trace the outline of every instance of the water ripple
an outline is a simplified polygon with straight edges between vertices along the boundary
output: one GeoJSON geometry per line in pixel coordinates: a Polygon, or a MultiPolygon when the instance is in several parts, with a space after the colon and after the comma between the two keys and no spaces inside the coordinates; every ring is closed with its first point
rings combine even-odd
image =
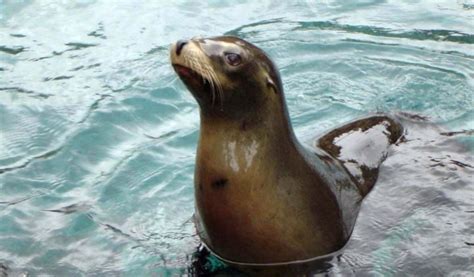
{"type": "Polygon", "coordinates": [[[361,26],[341,24],[329,21],[320,22],[316,21],[317,22],[298,22],[300,26],[293,30],[321,30],[342,31],[350,33],[357,33],[380,37],[403,38],[413,40],[424,40],[443,41],[454,42],[464,44],[474,44],[474,35],[456,31],[454,30],[411,30],[407,31],[390,29],[386,28],[370,26],[361,26]]]}
{"type": "Polygon", "coordinates": [[[51,94],[38,93],[34,91],[21,88],[22,87],[0,87],[0,91],[13,91],[17,93],[21,93],[33,96],[34,97],[38,97],[46,99],[53,95],[49,95],[51,94]]]}
{"type": "Polygon", "coordinates": [[[0,52],[3,52],[7,54],[16,55],[25,51],[25,47],[19,46],[11,47],[3,46],[5,45],[0,45],[0,52]]]}
{"type": "Polygon", "coordinates": [[[199,242],[191,220],[194,209],[193,180],[195,149],[199,134],[199,113],[196,103],[169,65],[169,44],[178,39],[196,36],[237,35],[255,43],[269,53],[280,68],[292,122],[299,137],[311,144],[315,136],[354,118],[377,112],[412,111],[417,116],[400,116],[408,128],[406,141],[395,147],[381,170],[377,186],[364,202],[354,233],[341,257],[322,270],[334,275],[468,275],[472,270],[472,190],[474,135],[472,89],[474,84],[472,19],[467,1],[419,1],[409,4],[398,1],[301,1],[297,3],[277,1],[149,2],[138,5],[118,1],[111,3],[92,1],[74,2],[42,1],[4,2],[0,15],[0,274],[73,276],[80,275],[182,275],[190,272],[191,257],[199,242]],[[442,128],[429,122],[442,123],[442,128]]]}
{"type": "Polygon", "coordinates": [[[11,167],[6,167],[0,168],[0,174],[2,174],[11,171],[24,168],[28,166],[31,163],[37,160],[46,159],[48,159],[52,157],[58,153],[62,150],[62,147],[59,147],[59,148],[48,151],[36,156],[34,156],[30,158],[15,165],[9,166],[11,167]]]}

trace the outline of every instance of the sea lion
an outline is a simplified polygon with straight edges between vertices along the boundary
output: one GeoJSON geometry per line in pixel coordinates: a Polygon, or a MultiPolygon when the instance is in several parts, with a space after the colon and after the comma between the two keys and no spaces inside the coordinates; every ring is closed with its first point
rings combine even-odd
{"type": "Polygon", "coordinates": [[[224,36],[205,39],[201,38],[177,42],[171,46],[170,55],[173,68],[197,101],[200,109],[200,130],[195,171],[196,226],[201,239],[210,250],[225,261],[237,264],[273,264],[294,262],[332,253],[345,245],[352,232],[361,203],[376,181],[379,166],[387,154],[387,149],[402,136],[402,128],[398,122],[388,116],[378,115],[362,119],[345,125],[316,140],[314,147],[309,148],[299,143],[292,129],[284,97],[282,84],[277,68],[262,50],[247,41],[234,37],[224,36]]]}

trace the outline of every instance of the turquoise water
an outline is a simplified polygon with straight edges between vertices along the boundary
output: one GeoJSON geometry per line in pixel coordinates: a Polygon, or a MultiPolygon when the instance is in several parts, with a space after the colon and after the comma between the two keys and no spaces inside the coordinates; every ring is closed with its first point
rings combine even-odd
{"type": "MultiPolygon", "coordinates": [[[[145,1],[141,3],[120,1],[0,1],[0,273],[68,276],[93,275],[177,275],[186,273],[199,242],[192,223],[194,158],[199,126],[197,105],[169,65],[168,46],[174,41],[195,36],[236,35],[252,42],[268,52],[280,69],[292,122],[298,136],[306,139],[354,118],[378,111],[401,111],[421,114],[447,131],[474,130],[474,2],[466,0],[414,1],[291,1],[145,1]]],[[[444,137],[430,124],[407,122],[413,131],[405,148],[396,149],[383,168],[376,188],[365,201],[353,236],[343,256],[327,270],[335,274],[426,275],[465,275],[473,271],[474,199],[472,160],[474,141],[471,131],[444,137]]]]}

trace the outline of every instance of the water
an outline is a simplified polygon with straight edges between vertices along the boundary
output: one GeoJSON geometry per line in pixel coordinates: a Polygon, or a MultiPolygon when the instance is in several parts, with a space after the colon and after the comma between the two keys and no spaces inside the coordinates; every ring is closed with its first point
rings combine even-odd
{"type": "Polygon", "coordinates": [[[406,111],[423,115],[438,126],[407,119],[409,141],[395,148],[382,169],[376,188],[364,202],[353,236],[341,258],[331,263],[328,273],[348,275],[468,275],[474,271],[474,212],[473,165],[474,139],[471,132],[441,136],[439,132],[474,130],[474,3],[468,0],[412,1],[329,1],[148,1],[141,3],[118,1],[30,1],[0,0],[0,273],[67,276],[123,274],[127,276],[185,274],[198,244],[191,219],[194,209],[192,184],[196,143],[199,127],[197,105],[169,66],[168,47],[171,42],[192,36],[237,35],[266,50],[280,68],[292,121],[298,136],[307,140],[346,121],[377,111],[406,111]]]}

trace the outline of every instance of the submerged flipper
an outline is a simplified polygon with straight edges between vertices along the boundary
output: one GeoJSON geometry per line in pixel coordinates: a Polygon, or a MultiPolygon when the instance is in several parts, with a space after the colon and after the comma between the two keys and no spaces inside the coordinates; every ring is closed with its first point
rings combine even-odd
{"type": "Polygon", "coordinates": [[[358,183],[361,192],[364,196],[371,190],[377,178],[379,166],[387,156],[390,145],[395,143],[403,136],[403,128],[399,122],[389,116],[383,115],[377,115],[371,117],[360,119],[337,128],[316,140],[316,145],[324,150],[337,159],[341,161],[358,183]]]}

